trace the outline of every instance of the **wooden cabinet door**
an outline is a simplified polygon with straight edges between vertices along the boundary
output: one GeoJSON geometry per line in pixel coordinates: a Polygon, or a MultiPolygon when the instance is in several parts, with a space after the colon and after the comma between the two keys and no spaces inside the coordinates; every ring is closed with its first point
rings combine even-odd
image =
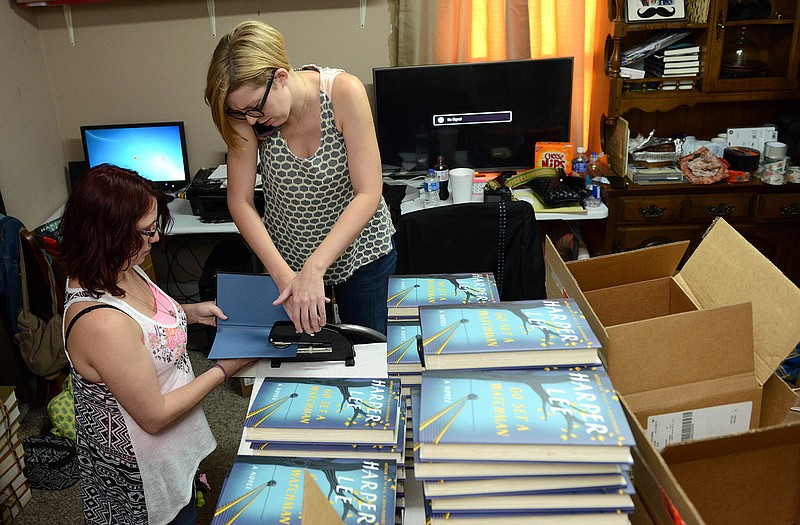
{"type": "Polygon", "coordinates": [[[717,0],[712,3],[709,15],[711,32],[706,59],[706,90],[710,92],[744,92],[793,90],[799,86],[797,48],[800,25],[800,4],[795,0],[772,0],[771,11],[766,17],[755,8],[758,3],[732,2],[725,0],[717,0]],[[745,15],[753,17],[742,19],[745,15]]]}

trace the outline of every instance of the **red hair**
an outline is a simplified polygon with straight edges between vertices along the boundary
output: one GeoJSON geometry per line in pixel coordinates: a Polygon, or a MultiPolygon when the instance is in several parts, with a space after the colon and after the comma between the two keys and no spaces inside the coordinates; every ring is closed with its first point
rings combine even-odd
{"type": "Polygon", "coordinates": [[[75,279],[96,298],[105,292],[121,297],[125,292],[117,286],[118,274],[129,266],[131,260],[144,246],[145,240],[137,225],[155,202],[157,207],[157,226],[162,242],[166,231],[171,224],[166,195],[133,171],[108,164],[102,164],[89,170],[81,178],[68,199],[60,228],[60,257],[65,265],[69,276],[75,279]]]}

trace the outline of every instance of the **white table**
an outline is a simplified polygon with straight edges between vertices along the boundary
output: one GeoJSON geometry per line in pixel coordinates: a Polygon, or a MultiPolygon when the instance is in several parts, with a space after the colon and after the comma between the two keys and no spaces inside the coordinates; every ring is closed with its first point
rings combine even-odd
{"type": "Polygon", "coordinates": [[[213,223],[215,222],[201,222],[200,217],[196,216],[192,214],[191,205],[188,199],[177,197],[168,205],[173,221],[172,228],[169,233],[173,235],[198,234],[210,234],[239,233],[238,229],[233,221],[213,223]]]}
{"type": "MultiPolygon", "coordinates": [[[[608,208],[602,201],[599,206],[587,209],[587,213],[560,213],[556,212],[536,213],[536,217],[537,221],[547,221],[558,220],[571,221],[605,219],[608,215],[608,208]]],[[[424,197],[415,193],[415,191],[409,191],[404,199],[401,203],[401,214],[424,209],[424,197]]],[[[448,206],[453,205],[452,195],[446,200],[440,202],[438,206],[448,206]]],[[[474,194],[471,202],[483,202],[483,196],[474,194]]],[[[512,190],[515,195],[519,195],[518,190],[512,190]]],[[[520,200],[528,200],[524,198],[519,197],[520,200]]],[[[415,186],[408,185],[412,188],[415,186]]]]}

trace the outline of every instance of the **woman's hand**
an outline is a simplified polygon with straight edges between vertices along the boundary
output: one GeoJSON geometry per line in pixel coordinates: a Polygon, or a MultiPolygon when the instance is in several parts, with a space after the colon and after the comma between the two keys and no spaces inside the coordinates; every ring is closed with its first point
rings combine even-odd
{"type": "Polygon", "coordinates": [[[273,304],[278,305],[283,304],[288,316],[293,323],[298,333],[305,332],[309,334],[318,333],[327,322],[325,308],[325,304],[331,301],[325,296],[322,275],[315,276],[304,267],[285,287],[273,304]]]}
{"type": "Polygon", "coordinates": [[[219,307],[212,301],[197,303],[191,303],[182,305],[187,316],[187,324],[197,323],[212,326],[216,326],[218,318],[224,320],[228,318],[219,307]]]}

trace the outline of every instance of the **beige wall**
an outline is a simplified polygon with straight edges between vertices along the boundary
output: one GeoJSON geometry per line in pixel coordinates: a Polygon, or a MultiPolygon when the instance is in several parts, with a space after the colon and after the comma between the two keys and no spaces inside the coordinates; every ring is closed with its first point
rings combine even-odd
{"type": "Polygon", "coordinates": [[[115,0],[71,6],[75,45],[70,45],[63,9],[59,6],[20,9],[4,3],[0,8],[0,43],[3,47],[3,64],[10,63],[13,74],[0,79],[0,98],[4,115],[11,115],[0,144],[0,187],[8,214],[18,216],[30,227],[36,227],[66,199],[66,162],[83,159],[79,129],[81,125],[178,120],[185,121],[190,172],[222,163],[225,148],[214,127],[202,97],[208,60],[219,37],[241,20],[253,18],[266,21],[283,32],[292,65],[311,63],[341,67],[361,78],[370,90],[372,68],[389,65],[390,0],[367,0],[365,26],[359,29],[359,0],[216,0],[216,37],[211,34],[211,20],[204,0],[164,0],[158,1],[115,0]]]}

